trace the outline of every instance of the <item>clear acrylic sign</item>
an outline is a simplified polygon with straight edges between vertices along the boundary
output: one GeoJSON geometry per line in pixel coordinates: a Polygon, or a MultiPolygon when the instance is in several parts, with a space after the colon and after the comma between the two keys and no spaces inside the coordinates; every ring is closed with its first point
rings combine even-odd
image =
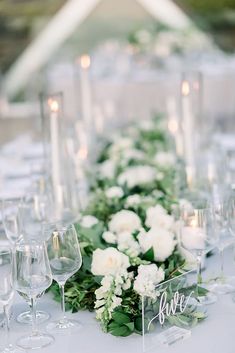
{"type": "Polygon", "coordinates": [[[195,283],[195,275],[192,270],[184,273],[174,278],[157,285],[155,289],[155,298],[142,297],[142,323],[143,345],[143,351],[145,352],[151,350],[156,346],[165,345],[170,345],[180,340],[190,337],[191,333],[191,326],[195,325],[200,317],[204,316],[204,313],[197,310],[197,286],[195,283]]]}

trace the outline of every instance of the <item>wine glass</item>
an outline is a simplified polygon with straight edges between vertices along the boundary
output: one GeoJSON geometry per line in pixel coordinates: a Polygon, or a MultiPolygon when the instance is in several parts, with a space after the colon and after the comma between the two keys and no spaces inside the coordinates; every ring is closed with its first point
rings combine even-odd
{"type": "Polygon", "coordinates": [[[226,192],[220,193],[215,194],[217,195],[213,199],[213,210],[215,217],[215,229],[218,234],[219,240],[217,244],[217,248],[219,252],[220,258],[220,276],[216,279],[211,287],[212,290],[218,294],[224,294],[235,291],[234,283],[233,285],[230,276],[225,276],[224,271],[224,251],[227,247],[232,245],[235,241],[235,237],[232,231],[231,227],[231,223],[232,219],[231,218],[230,211],[232,206],[231,201],[226,192]]]}
{"type": "Polygon", "coordinates": [[[21,235],[20,214],[20,207],[22,202],[22,198],[17,198],[15,199],[8,199],[2,200],[1,205],[1,213],[3,226],[6,233],[6,235],[12,246],[14,247],[16,241],[20,239],[21,235]]]}
{"type": "Polygon", "coordinates": [[[48,258],[45,243],[39,243],[35,241],[27,242],[23,240],[16,244],[15,253],[14,280],[16,291],[22,296],[30,299],[31,304],[32,326],[32,333],[26,336],[21,337],[17,342],[18,346],[25,349],[38,349],[49,345],[54,341],[54,337],[50,335],[38,331],[36,325],[36,303],[38,299],[51,284],[52,280],[51,272],[48,258]]]}
{"type": "MultiPolygon", "coordinates": [[[[49,197],[42,193],[33,193],[25,196],[22,202],[20,210],[20,215],[22,227],[24,233],[24,237],[30,241],[32,239],[40,241],[43,235],[42,229],[42,225],[46,218],[46,209],[49,204],[49,197]]],[[[16,319],[18,323],[25,324],[32,324],[31,310],[19,314],[16,319]]],[[[40,324],[48,320],[50,317],[49,313],[41,310],[36,310],[36,316],[37,324],[40,324]]],[[[30,297],[28,298],[24,294],[24,298],[27,302],[30,307],[31,305],[30,297]]]]}
{"type": "MultiPolygon", "coordinates": [[[[180,244],[184,249],[188,251],[195,257],[197,265],[197,284],[198,286],[202,285],[202,277],[201,273],[202,261],[203,257],[216,246],[217,238],[214,232],[214,221],[213,212],[211,208],[204,208],[199,203],[192,208],[184,207],[180,210],[180,219],[181,217],[179,238],[180,244]]],[[[198,298],[200,304],[211,304],[215,302],[217,298],[212,293],[208,293],[206,296],[198,298]]]]}
{"type": "Polygon", "coordinates": [[[7,337],[7,344],[5,348],[2,352],[5,353],[9,352],[10,353],[16,353],[23,351],[17,348],[13,346],[11,342],[10,335],[10,327],[9,308],[13,299],[14,294],[13,283],[13,257],[11,249],[4,248],[0,248],[0,303],[3,307],[5,322],[6,331],[7,337]]]}
{"type": "Polygon", "coordinates": [[[79,245],[76,231],[74,225],[62,226],[64,225],[56,225],[48,224],[45,228],[45,232],[47,239],[47,248],[51,269],[53,279],[57,282],[60,288],[61,294],[61,305],[63,317],[57,322],[50,322],[47,328],[55,332],[64,332],[68,331],[75,330],[81,327],[80,323],[74,320],[70,320],[66,318],[65,311],[65,302],[64,287],[67,280],[74,274],[79,270],[82,264],[82,259],[79,245]]]}

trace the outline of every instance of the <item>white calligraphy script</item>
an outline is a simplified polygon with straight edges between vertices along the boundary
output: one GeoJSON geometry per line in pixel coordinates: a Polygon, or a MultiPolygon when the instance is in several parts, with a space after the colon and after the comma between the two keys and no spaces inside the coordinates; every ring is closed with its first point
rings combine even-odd
{"type": "Polygon", "coordinates": [[[178,307],[178,312],[183,313],[185,310],[188,304],[189,300],[194,292],[195,291],[191,291],[189,295],[186,298],[186,296],[182,294],[181,296],[177,290],[174,294],[173,298],[168,302],[167,301],[167,293],[165,290],[161,295],[160,299],[159,310],[158,314],[152,318],[148,325],[148,331],[151,324],[154,320],[158,318],[160,324],[163,325],[165,321],[165,318],[169,316],[175,315],[178,307]]]}

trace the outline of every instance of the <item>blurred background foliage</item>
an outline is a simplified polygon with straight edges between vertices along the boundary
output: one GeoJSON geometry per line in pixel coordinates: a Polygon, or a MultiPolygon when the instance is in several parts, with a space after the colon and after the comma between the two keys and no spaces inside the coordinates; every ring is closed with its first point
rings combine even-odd
{"type": "Polygon", "coordinates": [[[234,51],[235,47],[235,0],[175,0],[176,3],[184,9],[195,22],[195,23],[205,31],[210,33],[214,38],[215,42],[224,50],[229,52],[234,51]]]}
{"type": "MultiPolygon", "coordinates": [[[[60,8],[66,1],[64,0],[0,0],[0,71],[5,72],[11,65],[18,56],[27,46],[30,42],[60,8]]],[[[216,43],[225,51],[234,51],[235,47],[235,0],[174,0],[196,23],[200,27],[214,37],[216,43]]],[[[95,33],[102,38],[101,31],[107,34],[116,35],[112,30],[114,27],[114,15],[117,15],[117,23],[124,16],[127,24],[126,27],[123,21],[117,32],[131,30],[136,27],[136,22],[149,23],[151,20],[144,10],[141,11],[146,15],[141,17],[140,10],[136,9],[141,6],[135,4],[135,0],[103,0],[106,5],[99,4],[96,11],[98,14],[99,21],[95,22],[95,16],[91,15],[93,25],[81,27],[78,34],[79,43],[84,42],[89,42],[88,32],[90,37],[95,33]],[[126,18],[131,15],[131,21],[126,18]],[[86,33],[83,37],[81,33],[86,33]],[[107,21],[106,25],[103,23],[107,21]]],[[[78,42],[76,38],[75,44],[78,42]]],[[[128,32],[125,36],[128,37],[128,32]]]]}

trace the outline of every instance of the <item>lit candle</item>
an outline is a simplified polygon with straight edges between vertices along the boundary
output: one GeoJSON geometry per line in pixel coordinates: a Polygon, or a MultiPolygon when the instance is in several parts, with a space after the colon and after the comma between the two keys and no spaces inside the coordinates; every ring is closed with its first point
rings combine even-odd
{"type": "Polygon", "coordinates": [[[48,100],[48,104],[50,109],[50,128],[51,150],[51,172],[53,192],[54,194],[56,206],[57,212],[59,207],[61,206],[61,179],[60,172],[61,174],[60,166],[59,143],[60,143],[59,138],[59,128],[58,124],[59,112],[59,105],[57,100],[51,98],[48,100]]]}
{"type": "Polygon", "coordinates": [[[193,116],[191,104],[190,99],[190,86],[188,81],[184,80],[182,83],[182,105],[183,123],[184,145],[185,155],[186,165],[189,166],[194,166],[194,151],[193,140],[194,116],[193,116]]]}
{"type": "Polygon", "coordinates": [[[186,226],[182,227],[181,233],[182,243],[185,248],[189,250],[203,250],[205,247],[206,234],[203,228],[198,226],[197,220],[193,218],[190,222],[188,226],[186,226]]]}
{"type": "Polygon", "coordinates": [[[177,156],[182,157],[183,155],[183,139],[179,124],[179,120],[177,116],[177,112],[176,103],[174,97],[168,95],[166,105],[167,105],[168,121],[168,129],[171,134],[174,138],[175,142],[176,152],[177,156]]]}
{"type": "Polygon", "coordinates": [[[92,117],[91,96],[91,91],[89,79],[89,70],[91,62],[90,57],[89,55],[84,55],[80,57],[80,61],[81,71],[80,70],[81,77],[80,75],[81,83],[81,92],[82,112],[82,116],[84,120],[84,121],[89,129],[91,128],[92,121],[92,117]]]}

